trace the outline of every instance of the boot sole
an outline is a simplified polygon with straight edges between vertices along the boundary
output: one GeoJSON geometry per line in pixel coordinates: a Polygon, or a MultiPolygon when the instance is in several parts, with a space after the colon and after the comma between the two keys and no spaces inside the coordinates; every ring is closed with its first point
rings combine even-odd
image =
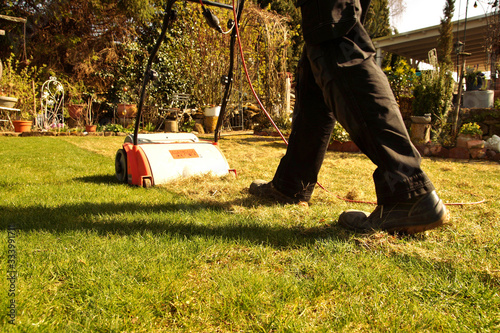
{"type": "Polygon", "coordinates": [[[394,233],[399,233],[404,234],[411,235],[429,230],[437,228],[443,225],[449,218],[449,212],[445,209],[440,219],[432,223],[417,225],[405,226],[395,227],[384,229],[389,233],[393,234],[394,233]]]}

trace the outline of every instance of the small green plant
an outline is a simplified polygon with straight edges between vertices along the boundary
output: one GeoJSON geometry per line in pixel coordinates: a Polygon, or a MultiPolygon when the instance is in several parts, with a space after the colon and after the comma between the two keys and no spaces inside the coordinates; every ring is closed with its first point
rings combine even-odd
{"type": "Polygon", "coordinates": [[[189,132],[189,133],[193,131],[196,123],[194,120],[190,119],[183,122],[180,129],[183,132],[189,132]]]}
{"type": "Polygon", "coordinates": [[[154,132],[156,128],[155,125],[150,122],[148,122],[143,128],[144,131],[149,132],[154,132]]]}
{"type": "Polygon", "coordinates": [[[73,128],[69,128],[68,131],[70,133],[79,133],[83,132],[84,129],[80,127],[77,127],[73,128]]]}
{"type": "Polygon", "coordinates": [[[457,137],[453,135],[452,130],[452,123],[448,122],[447,122],[440,125],[437,130],[432,129],[432,137],[431,141],[437,143],[438,143],[445,147],[453,147],[455,143],[457,137]]]}
{"type": "Polygon", "coordinates": [[[496,109],[500,109],[500,98],[497,98],[494,103],[494,108],[496,109]]]}
{"type": "Polygon", "coordinates": [[[49,128],[50,131],[55,132],[65,132],[67,131],[66,127],[64,123],[58,123],[56,124],[51,124],[49,128]]]}
{"type": "Polygon", "coordinates": [[[286,114],[281,114],[274,120],[279,129],[283,131],[287,131],[291,130],[292,122],[290,116],[286,114]]]}
{"type": "Polygon", "coordinates": [[[104,131],[119,133],[118,132],[126,133],[128,130],[123,127],[122,125],[118,124],[110,124],[104,127],[104,131]]]}
{"type": "Polygon", "coordinates": [[[392,90],[397,101],[400,102],[400,98],[405,97],[411,97],[414,86],[417,81],[416,70],[410,66],[407,61],[403,59],[399,59],[393,66],[387,66],[384,70],[390,84],[392,90]]]}
{"type": "Polygon", "coordinates": [[[473,122],[474,123],[466,123],[463,125],[462,126],[459,132],[459,134],[470,135],[475,135],[482,136],[483,133],[480,127],[477,123],[473,122]]]}
{"type": "Polygon", "coordinates": [[[450,122],[449,116],[452,109],[452,102],[454,83],[451,71],[449,67],[445,65],[439,65],[441,66],[431,71],[422,72],[419,82],[415,85],[413,105],[412,106],[414,116],[422,116],[428,113],[431,113],[431,120],[433,136],[435,140],[446,146],[450,140],[451,133],[447,133],[445,126],[450,122]]]}
{"type": "Polygon", "coordinates": [[[333,129],[330,141],[331,142],[335,141],[344,142],[350,141],[351,139],[347,131],[337,122],[335,125],[334,129],[333,129]]]}

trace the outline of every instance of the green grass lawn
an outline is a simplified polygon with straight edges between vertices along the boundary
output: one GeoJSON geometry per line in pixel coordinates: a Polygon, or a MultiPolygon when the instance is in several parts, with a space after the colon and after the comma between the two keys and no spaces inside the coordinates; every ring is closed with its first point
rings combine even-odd
{"type": "Polygon", "coordinates": [[[285,149],[280,140],[243,136],[222,138],[220,144],[231,166],[238,170],[238,178],[201,177],[176,181],[166,186],[147,189],[120,184],[114,179],[114,154],[124,140],[119,137],[56,137],[0,138],[0,331],[87,332],[343,332],[500,332],[500,167],[498,163],[424,159],[423,166],[434,182],[443,200],[449,204],[487,200],[484,204],[449,206],[451,222],[439,229],[412,237],[396,237],[383,232],[367,234],[352,233],[337,226],[337,217],[345,209],[373,210],[373,205],[347,203],[336,196],[375,201],[371,175],[375,167],[364,155],[328,152],[319,180],[329,192],[317,188],[310,208],[276,204],[249,196],[247,188],[254,178],[270,179],[285,149]],[[14,298],[9,296],[8,265],[8,242],[15,242],[17,279],[14,298]],[[14,299],[16,307],[16,325],[9,324],[9,305],[14,299]],[[14,238],[9,231],[9,226],[18,229],[14,238]]]}

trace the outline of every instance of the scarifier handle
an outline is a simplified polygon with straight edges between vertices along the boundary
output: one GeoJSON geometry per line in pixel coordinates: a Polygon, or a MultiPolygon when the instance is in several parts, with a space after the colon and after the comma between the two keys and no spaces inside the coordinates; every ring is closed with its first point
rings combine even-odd
{"type": "MultiPolygon", "coordinates": [[[[157,41],[151,53],[144,73],[144,77],[141,89],[140,98],[136,118],[133,141],[134,146],[138,144],[138,139],[139,125],[143,107],[146,88],[148,83],[153,78],[151,69],[154,59],[165,36],[167,30],[171,22],[176,17],[172,9],[174,4],[178,0],[169,0],[167,3],[163,20],[162,29],[157,41]]],[[[218,133],[222,123],[221,119],[223,118],[225,111],[230,91],[233,73],[234,53],[234,48],[235,34],[233,30],[231,37],[231,45],[230,74],[228,82],[226,85],[226,89],[216,129],[216,135],[215,142],[218,142],[218,133]]],[[[207,5],[232,10],[233,6],[206,0],[201,0],[204,5],[207,5]]],[[[241,15],[244,0],[240,0],[240,3],[238,7],[238,20],[241,15]]],[[[200,0],[185,0],[188,1],[198,3],[200,0]]]]}
{"type": "Polygon", "coordinates": [[[167,3],[163,20],[162,29],[159,37],[150,55],[144,74],[139,103],[136,119],[134,133],[133,142],[134,146],[138,144],[138,139],[139,125],[143,106],[146,88],[148,84],[152,77],[151,73],[152,73],[151,69],[153,61],[165,36],[168,26],[169,28],[170,23],[175,17],[172,7],[176,0],[171,0],[167,2],[167,3]]]}
{"type": "MultiPolygon", "coordinates": [[[[221,8],[226,9],[232,10],[234,8],[230,5],[221,3],[210,1],[205,0],[201,0],[201,1],[204,5],[207,5],[221,8]]],[[[200,0],[186,0],[186,1],[198,3],[200,2],[200,0]]]]}
{"type": "MultiPolygon", "coordinates": [[[[223,98],[221,103],[221,107],[218,119],[214,133],[214,142],[217,143],[219,139],[222,126],[224,118],[226,111],[227,105],[231,91],[234,73],[234,64],[235,46],[237,38],[237,32],[234,28],[231,33],[230,46],[230,63],[228,73],[226,77],[225,84],[225,90],[223,98]]],[[[239,24],[243,9],[245,0],[240,0],[236,9],[237,11],[236,15],[237,21],[239,24]]]]}

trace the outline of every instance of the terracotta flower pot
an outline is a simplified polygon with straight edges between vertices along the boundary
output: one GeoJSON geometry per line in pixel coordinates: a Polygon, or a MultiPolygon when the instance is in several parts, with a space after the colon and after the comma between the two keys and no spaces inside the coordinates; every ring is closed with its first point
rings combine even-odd
{"type": "Polygon", "coordinates": [[[32,121],[15,120],[11,121],[13,122],[15,132],[19,133],[32,131],[31,130],[32,125],[32,121]]]}
{"type": "Polygon", "coordinates": [[[81,118],[83,111],[85,107],[85,104],[72,104],[68,105],[68,112],[71,118],[75,120],[79,120],[81,118]]]}
{"type": "Polygon", "coordinates": [[[85,125],[86,131],[87,132],[96,132],[96,130],[97,126],[95,125],[85,125]]]}

